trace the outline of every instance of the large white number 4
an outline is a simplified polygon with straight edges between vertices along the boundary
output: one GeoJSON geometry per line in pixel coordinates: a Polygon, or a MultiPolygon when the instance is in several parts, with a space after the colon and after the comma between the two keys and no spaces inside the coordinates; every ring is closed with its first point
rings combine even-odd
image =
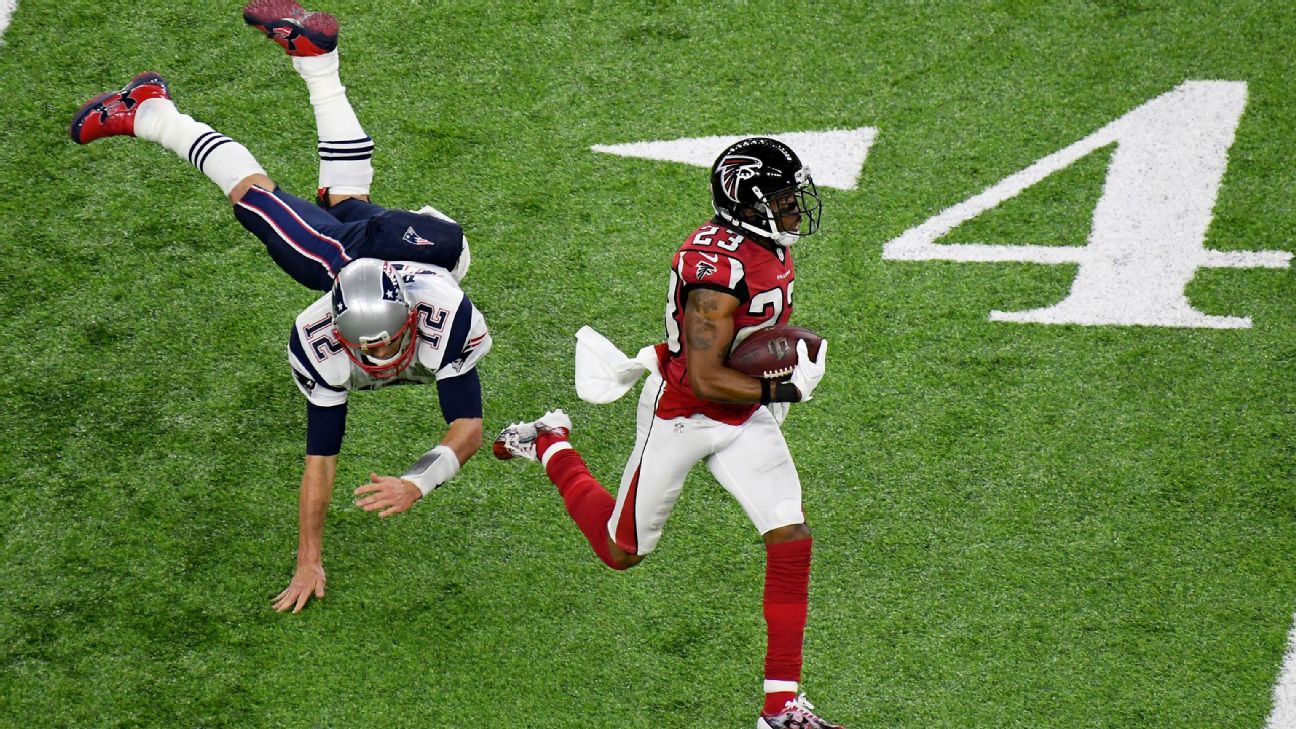
{"type": "Polygon", "coordinates": [[[1198,268],[1287,268],[1292,254],[1281,251],[1209,251],[1203,245],[1235,132],[1245,106],[1247,90],[1244,82],[1190,81],[1146,103],[1072,145],[1042,159],[979,194],[944,211],[884,245],[884,259],[986,262],[1018,261],[1051,264],[1080,264],[1068,298],[1055,305],[1023,312],[990,312],[991,321],[1094,325],[1135,325],[1219,328],[1250,328],[1250,317],[1212,316],[1195,310],[1184,292],[1198,268]],[[945,234],[1096,150],[1116,142],[1103,192],[1095,209],[1087,244],[1082,247],[935,243],[945,234]]]}

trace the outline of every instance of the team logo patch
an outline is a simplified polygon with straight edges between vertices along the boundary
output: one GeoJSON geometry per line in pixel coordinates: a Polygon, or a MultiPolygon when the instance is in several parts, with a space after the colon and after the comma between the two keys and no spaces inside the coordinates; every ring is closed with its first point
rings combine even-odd
{"type": "Polygon", "coordinates": [[[304,390],[311,393],[315,388],[317,383],[312,379],[302,374],[294,369],[292,372],[297,381],[298,381],[304,390]]]}
{"type": "Polygon", "coordinates": [[[714,273],[718,270],[716,266],[705,261],[699,261],[696,268],[695,275],[696,279],[703,279],[714,273]]]}
{"type": "Polygon", "coordinates": [[[735,202],[739,202],[738,195],[740,183],[755,176],[762,165],[762,161],[758,158],[742,155],[731,155],[724,158],[717,166],[720,175],[721,187],[727,197],[735,202]]]}
{"type": "Polygon", "coordinates": [[[432,241],[424,238],[419,235],[411,225],[404,234],[402,240],[407,243],[412,245],[431,246],[436,244],[432,241]]]}

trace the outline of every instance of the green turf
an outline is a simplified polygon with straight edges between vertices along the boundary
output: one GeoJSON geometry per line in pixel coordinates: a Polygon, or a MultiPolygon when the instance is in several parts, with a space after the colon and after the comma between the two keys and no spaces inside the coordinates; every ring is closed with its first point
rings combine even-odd
{"type": "MultiPolygon", "coordinates": [[[[1246,80],[1250,91],[1206,245],[1223,250],[1294,249],[1296,10],[1290,3],[1196,1],[472,3],[400,2],[324,4],[343,20],[344,79],[367,131],[378,142],[376,199],[396,207],[433,204],[465,223],[475,258],[466,288],[489,319],[496,346],[482,364],[488,431],[561,405],[576,419],[575,441],[598,476],[615,484],[633,438],[633,398],[598,408],[578,401],[572,383],[573,331],[590,323],[629,351],[659,338],[668,256],[709,211],[702,169],[593,154],[590,145],[720,134],[874,126],[880,130],[856,191],[825,190],[826,230],[798,247],[797,321],[832,340],[829,374],[812,404],[794,408],[786,427],[817,539],[805,677],[810,696],[831,719],[857,727],[1263,727],[1296,602],[1296,440],[1296,290],[1290,270],[1201,270],[1187,292],[1204,313],[1253,317],[1254,328],[1228,331],[1018,325],[988,322],[987,313],[1048,306],[1066,297],[1075,267],[883,261],[884,242],[1189,79],[1246,80]]],[[[412,513],[380,523],[344,495],[372,470],[397,474],[440,437],[442,424],[430,387],[356,395],[325,541],[329,596],[295,617],[268,608],[292,573],[305,412],[282,351],[289,322],[314,297],[277,270],[205,178],[158,146],[120,138],[78,148],[65,127],[82,100],[150,68],[166,74],[182,109],[245,143],[283,187],[307,195],[315,185],[314,129],[304,90],[280,52],[241,24],[236,3],[22,0],[0,48],[0,331],[6,336],[0,378],[0,726],[570,727],[751,726],[760,692],[762,547],[740,509],[700,468],[688,484],[656,555],[625,575],[597,563],[538,468],[479,457],[412,513]]],[[[952,233],[948,241],[1082,246],[1110,155],[1104,149],[952,233]]]]}

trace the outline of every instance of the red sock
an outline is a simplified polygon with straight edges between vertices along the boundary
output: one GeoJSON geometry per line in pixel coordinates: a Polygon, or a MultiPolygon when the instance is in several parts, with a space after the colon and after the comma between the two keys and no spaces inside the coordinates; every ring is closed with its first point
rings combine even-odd
{"type": "MultiPolygon", "coordinates": [[[[573,449],[566,449],[553,454],[546,466],[547,473],[562,497],[569,515],[584,535],[599,558],[611,569],[622,570],[626,568],[614,562],[608,543],[609,534],[606,526],[615,507],[615,500],[601,484],[593,477],[580,455],[573,449]]],[[[546,442],[543,434],[536,442],[539,456],[554,443],[546,442]]]]}
{"type": "MultiPolygon", "coordinates": [[[[812,537],[789,542],[766,545],[767,560],[763,610],[767,626],[767,650],[764,675],[767,680],[799,682],[801,677],[803,637],[807,617],[808,589],[811,559],[812,537]]],[[[796,698],[795,691],[766,692],[763,714],[779,713],[787,702],[796,698]]]]}

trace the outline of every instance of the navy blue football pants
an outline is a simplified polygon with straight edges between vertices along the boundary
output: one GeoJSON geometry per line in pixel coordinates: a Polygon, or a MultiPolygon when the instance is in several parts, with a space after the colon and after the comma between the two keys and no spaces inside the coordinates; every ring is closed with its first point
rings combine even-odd
{"type": "Polygon", "coordinates": [[[348,263],[359,258],[375,258],[392,261],[416,261],[452,270],[462,254],[464,238],[461,226],[454,222],[408,211],[391,209],[353,198],[326,209],[277,189],[272,193],[254,185],[234,207],[235,218],[263,242],[272,259],[287,273],[304,286],[321,291],[330,291],[337,273],[348,263]]]}

